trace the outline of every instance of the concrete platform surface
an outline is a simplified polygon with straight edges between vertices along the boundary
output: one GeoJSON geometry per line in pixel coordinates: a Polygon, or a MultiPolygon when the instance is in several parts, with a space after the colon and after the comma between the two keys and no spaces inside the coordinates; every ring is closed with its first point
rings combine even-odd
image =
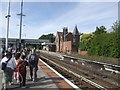
{"type": "MultiPolygon", "coordinates": [[[[16,80],[13,80],[13,84],[12,85],[8,85],[9,90],[25,90],[23,89],[28,90],[80,90],[78,87],[65,78],[55,70],[51,67],[45,63],[45,62],[40,59],[39,60],[38,66],[39,68],[37,73],[38,77],[37,75],[37,81],[35,82],[31,81],[30,78],[30,73],[28,65],[27,68],[27,72],[26,83],[26,87],[24,87],[20,88],[19,85],[20,84],[17,84],[16,80]]],[[[2,87],[2,73],[0,69],[0,90],[2,87]]]]}
{"type": "MultiPolygon", "coordinates": [[[[52,78],[48,78],[50,77],[44,73],[40,66],[39,65],[39,69],[37,73],[38,74],[37,81],[38,82],[34,82],[30,80],[29,72],[29,68],[27,68],[27,74],[26,87],[19,88],[19,84],[16,84],[18,83],[14,80],[13,79],[13,84],[12,85],[8,85],[8,88],[11,90],[21,90],[22,89],[29,90],[33,89],[32,90],[36,89],[41,90],[42,89],[43,90],[47,90],[51,89],[52,90],[52,89],[59,90],[56,88],[58,88],[55,84],[51,79],[52,78]]],[[[0,70],[0,90],[2,87],[2,73],[0,70]]]]}

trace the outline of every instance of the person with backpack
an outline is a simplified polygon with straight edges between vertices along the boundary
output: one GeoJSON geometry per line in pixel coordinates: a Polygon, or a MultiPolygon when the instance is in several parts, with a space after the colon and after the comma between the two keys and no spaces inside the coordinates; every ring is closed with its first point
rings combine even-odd
{"type": "Polygon", "coordinates": [[[6,53],[4,57],[1,61],[1,68],[3,72],[1,73],[3,73],[2,78],[2,90],[7,90],[7,84],[9,83],[10,86],[12,82],[12,79],[13,73],[16,67],[16,64],[14,58],[12,58],[12,53],[7,51],[6,51],[6,53]]]}
{"type": "Polygon", "coordinates": [[[39,60],[38,56],[35,51],[35,49],[32,49],[30,56],[29,54],[29,59],[30,73],[30,77],[33,82],[35,82],[37,78],[37,74],[38,66],[38,60],[39,60]]]}

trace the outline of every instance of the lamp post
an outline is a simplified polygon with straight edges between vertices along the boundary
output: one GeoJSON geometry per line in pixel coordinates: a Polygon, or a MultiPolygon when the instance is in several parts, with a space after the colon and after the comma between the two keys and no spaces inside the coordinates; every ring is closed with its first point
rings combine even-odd
{"type": "Polygon", "coordinates": [[[21,13],[16,15],[20,15],[20,26],[19,39],[19,51],[21,51],[21,39],[22,27],[22,16],[26,16],[23,14],[23,0],[21,2],[21,13]]]}
{"type": "Polygon", "coordinates": [[[6,16],[4,17],[7,18],[7,24],[6,37],[6,50],[8,50],[8,42],[9,30],[9,24],[10,12],[10,0],[9,0],[8,5],[8,12],[6,16]]]}

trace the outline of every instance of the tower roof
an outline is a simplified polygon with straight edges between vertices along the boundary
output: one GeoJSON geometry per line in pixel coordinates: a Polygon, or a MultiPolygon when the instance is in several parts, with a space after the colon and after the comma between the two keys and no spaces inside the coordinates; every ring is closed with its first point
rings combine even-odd
{"type": "Polygon", "coordinates": [[[77,25],[76,25],[73,31],[73,35],[79,35],[79,32],[77,28],[77,25]]]}

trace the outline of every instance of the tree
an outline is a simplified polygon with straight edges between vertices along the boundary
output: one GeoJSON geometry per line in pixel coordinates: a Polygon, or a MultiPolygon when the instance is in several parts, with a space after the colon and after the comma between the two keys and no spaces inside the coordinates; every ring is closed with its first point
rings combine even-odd
{"type": "Polygon", "coordinates": [[[119,47],[120,43],[120,21],[117,21],[113,24],[112,29],[113,29],[115,33],[114,32],[115,36],[114,39],[115,37],[115,41],[116,53],[117,55],[115,56],[120,58],[120,45],[119,47]]]}
{"type": "Polygon", "coordinates": [[[51,34],[43,35],[40,37],[39,38],[39,39],[43,39],[48,40],[52,43],[55,41],[55,37],[54,34],[50,33],[51,34]]]}
{"type": "Polygon", "coordinates": [[[80,50],[85,51],[87,51],[89,48],[90,43],[93,38],[94,38],[94,34],[84,34],[81,36],[80,49],[80,50]]]}
{"type": "MultiPolygon", "coordinates": [[[[107,46],[104,45],[105,40],[106,36],[105,33],[106,35],[106,31],[104,30],[106,30],[105,26],[99,26],[101,27],[96,27],[95,33],[94,31],[93,34],[95,35],[93,39],[91,41],[89,46],[88,53],[92,55],[99,55],[100,56],[104,54],[104,48],[106,47],[107,48],[107,46]]],[[[107,52],[107,50],[106,48],[105,52],[107,52]]]]}
{"type": "Polygon", "coordinates": [[[120,23],[114,23],[112,27],[114,31],[109,33],[105,31],[104,33],[104,28],[99,29],[101,28],[96,28],[96,31],[94,32],[95,36],[91,41],[90,45],[88,46],[90,46],[88,50],[88,53],[91,55],[96,55],[100,56],[111,57],[120,58],[120,46],[119,48],[120,42],[120,32],[119,34],[120,30],[120,23]]]}
{"type": "Polygon", "coordinates": [[[118,32],[119,31],[120,33],[120,21],[117,21],[113,24],[112,29],[116,32],[118,32]]]}
{"type": "Polygon", "coordinates": [[[99,26],[101,27],[96,27],[96,30],[93,34],[97,35],[108,32],[104,30],[106,30],[107,29],[103,26],[99,26]]]}

